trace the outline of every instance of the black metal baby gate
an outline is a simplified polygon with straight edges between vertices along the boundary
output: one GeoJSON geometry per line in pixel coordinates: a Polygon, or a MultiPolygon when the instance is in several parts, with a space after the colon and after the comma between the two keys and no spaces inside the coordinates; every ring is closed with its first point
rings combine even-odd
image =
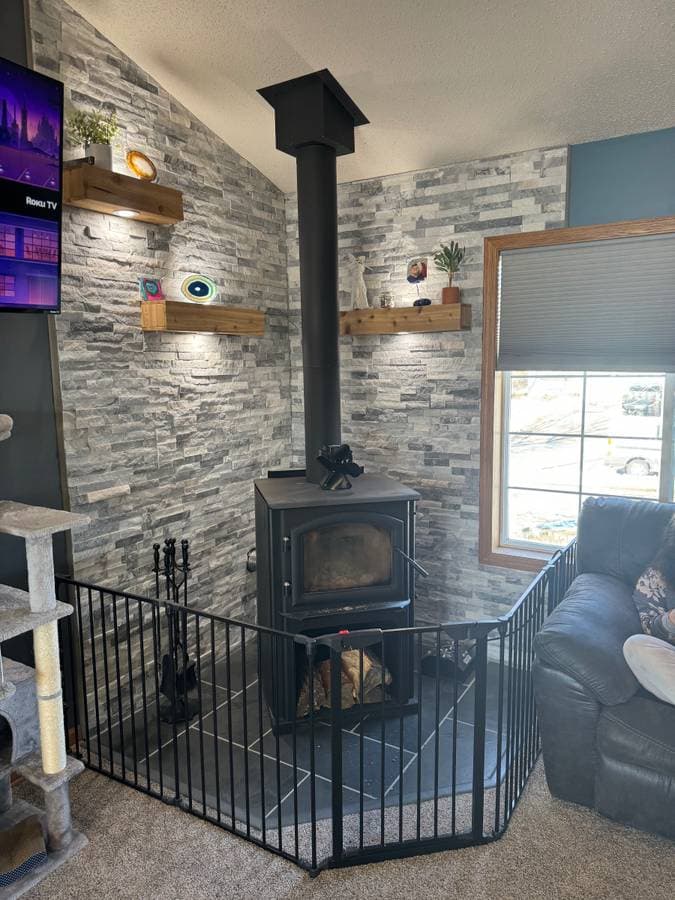
{"type": "Polygon", "coordinates": [[[295,636],[162,600],[157,600],[58,577],[59,598],[74,605],[74,615],[62,622],[66,669],[70,750],[90,768],[183,809],[286,858],[310,871],[485,843],[503,834],[540,750],[540,739],[530,675],[534,637],[547,614],[559,603],[576,570],[575,543],[557,553],[507,614],[497,619],[382,631],[372,630],[332,635],[295,636]],[[300,710],[284,720],[275,669],[281,659],[293,666],[300,710]],[[187,648],[194,663],[194,679],[163,680],[163,670],[187,648]],[[408,667],[396,664],[407,653],[408,667]]]}

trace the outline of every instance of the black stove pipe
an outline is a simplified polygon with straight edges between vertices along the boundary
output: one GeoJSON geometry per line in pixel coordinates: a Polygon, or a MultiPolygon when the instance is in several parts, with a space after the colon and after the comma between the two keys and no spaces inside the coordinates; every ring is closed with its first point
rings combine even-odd
{"type": "Polygon", "coordinates": [[[298,196],[298,217],[302,326],[306,478],[317,485],[326,474],[325,468],[317,459],[317,453],[324,444],[341,444],[341,404],[339,362],[339,338],[336,153],[334,148],[321,144],[309,144],[298,149],[296,156],[298,196]]]}
{"type": "Polygon", "coordinates": [[[302,324],[306,478],[319,485],[329,471],[316,458],[323,446],[341,444],[339,364],[339,330],[337,232],[337,189],[336,156],[354,152],[354,128],[368,121],[327,69],[261,89],[259,93],[275,108],[276,148],[296,157],[302,324]]]}

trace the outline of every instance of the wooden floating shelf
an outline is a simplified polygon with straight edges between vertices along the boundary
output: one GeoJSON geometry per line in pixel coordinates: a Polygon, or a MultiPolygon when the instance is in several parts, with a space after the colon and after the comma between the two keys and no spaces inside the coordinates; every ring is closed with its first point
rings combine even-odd
{"type": "Polygon", "coordinates": [[[162,225],[171,225],[183,220],[183,196],[181,192],[171,188],[84,163],[72,166],[63,166],[63,204],[108,214],[119,215],[121,210],[135,213],[128,219],[162,225]]]}
{"type": "Polygon", "coordinates": [[[141,326],[144,331],[164,332],[213,333],[219,334],[263,336],[265,328],[265,313],[259,310],[237,307],[230,307],[217,304],[202,305],[197,303],[167,300],[161,301],[141,301],[141,326]]]}
{"type": "Polygon", "coordinates": [[[406,333],[417,333],[466,330],[471,329],[471,304],[433,304],[421,307],[396,307],[387,309],[349,310],[340,313],[340,330],[343,335],[395,334],[406,333]]]}

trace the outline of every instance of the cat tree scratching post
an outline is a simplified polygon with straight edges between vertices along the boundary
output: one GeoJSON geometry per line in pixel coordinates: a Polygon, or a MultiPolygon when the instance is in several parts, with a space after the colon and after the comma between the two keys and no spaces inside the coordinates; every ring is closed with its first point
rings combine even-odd
{"type": "MultiPolygon", "coordinates": [[[[62,771],[66,765],[66,756],[57,621],[53,620],[35,628],[33,634],[42,765],[45,774],[52,775],[62,771]]],[[[26,537],[26,554],[27,558],[30,606],[33,612],[42,612],[56,607],[55,583],[53,562],[52,538],[50,534],[26,537]]]]}
{"type": "Polygon", "coordinates": [[[25,539],[28,573],[28,601],[30,612],[44,619],[25,622],[33,629],[36,680],[42,766],[45,775],[55,775],[66,767],[66,757],[57,620],[65,611],[56,599],[52,539],[53,534],[88,524],[88,517],[63,511],[30,506],[3,500],[0,504],[0,532],[25,539]]]}
{"type": "Polygon", "coordinates": [[[38,811],[21,801],[12,804],[9,776],[11,767],[43,792],[45,805],[43,818],[48,854],[48,862],[20,881],[0,890],[0,897],[17,896],[84,846],[86,839],[72,829],[68,783],[84,768],[82,762],[67,756],[65,736],[58,633],[58,619],[72,614],[73,607],[56,599],[52,541],[53,534],[87,525],[88,517],[63,511],[31,506],[4,500],[0,504],[0,533],[22,538],[25,542],[28,571],[28,592],[0,584],[0,642],[28,631],[33,631],[35,672],[20,664],[7,661],[9,674],[16,687],[16,694],[8,693],[0,705],[0,712],[9,720],[14,732],[14,744],[10,769],[0,772],[0,819],[10,825],[38,811]],[[34,725],[36,700],[39,741],[30,736],[34,725]]]}

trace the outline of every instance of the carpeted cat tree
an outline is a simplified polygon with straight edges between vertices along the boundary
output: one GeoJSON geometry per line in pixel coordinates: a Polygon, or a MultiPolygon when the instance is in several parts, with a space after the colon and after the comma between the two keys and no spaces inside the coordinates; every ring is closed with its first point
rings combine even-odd
{"type": "MultiPolygon", "coordinates": [[[[19,897],[88,843],[84,836],[73,830],[70,810],[69,781],[84,768],[81,762],[66,755],[58,634],[58,620],[73,613],[73,607],[56,601],[51,535],[85,525],[90,520],[85,516],[8,501],[0,501],[0,534],[12,535],[25,541],[28,572],[28,592],[0,584],[0,643],[32,630],[36,669],[11,660],[0,663],[0,900],[19,897]],[[13,771],[43,792],[44,810],[39,809],[21,800],[13,802],[11,780],[13,771]]],[[[0,442],[11,436],[12,419],[0,414],[0,442]]]]}

